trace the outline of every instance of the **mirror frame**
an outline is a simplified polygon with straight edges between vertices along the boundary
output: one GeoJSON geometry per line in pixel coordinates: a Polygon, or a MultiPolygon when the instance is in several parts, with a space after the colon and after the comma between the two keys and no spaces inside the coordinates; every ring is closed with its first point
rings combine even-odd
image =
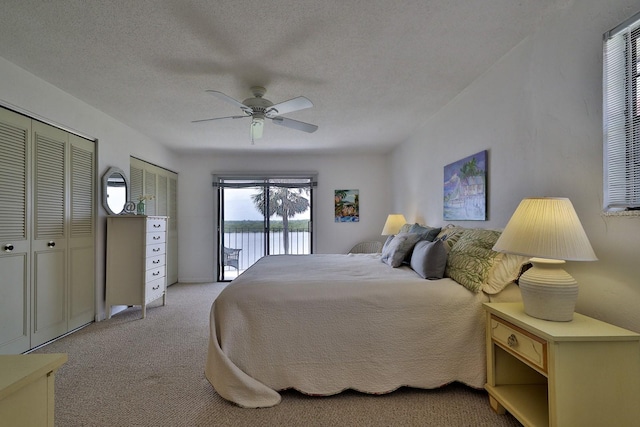
{"type": "Polygon", "coordinates": [[[130,187],[129,182],[127,176],[124,171],[119,168],[115,167],[110,167],[104,174],[102,180],[102,198],[103,206],[109,215],[118,215],[124,212],[124,204],[120,212],[115,212],[109,207],[108,202],[107,192],[108,186],[108,180],[111,175],[115,173],[119,174],[123,177],[125,184],[127,197],[126,198],[128,201],[130,194],[130,187]]]}

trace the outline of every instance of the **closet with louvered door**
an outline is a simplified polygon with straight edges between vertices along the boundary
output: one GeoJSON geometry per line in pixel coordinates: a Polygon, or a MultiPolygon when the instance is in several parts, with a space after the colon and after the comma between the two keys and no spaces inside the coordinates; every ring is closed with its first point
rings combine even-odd
{"type": "Polygon", "coordinates": [[[69,134],[70,155],[69,160],[70,167],[69,186],[70,193],[68,222],[70,227],[68,235],[68,287],[69,297],[67,301],[68,317],[68,331],[92,322],[95,318],[95,209],[96,205],[95,190],[96,174],[95,143],[75,135],[69,134]]]}
{"type": "Polygon", "coordinates": [[[168,191],[167,202],[168,206],[167,243],[167,283],[172,284],[178,282],[178,220],[177,197],[177,189],[178,183],[177,174],[171,172],[168,179],[168,191]]]}
{"type": "Polygon", "coordinates": [[[0,354],[17,354],[30,349],[31,288],[30,283],[30,228],[28,224],[31,204],[26,202],[30,199],[31,178],[29,162],[31,134],[30,130],[31,120],[23,116],[15,114],[4,109],[0,109],[0,272],[0,354]]]}
{"type": "Polygon", "coordinates": [[[31,345],[35,347],[67,332],[66,291],[67,231],[65,227],[66,207],[66,185],[68,134],[62,130],[34,121],[32,125],[33,145],[33,237],[31,242],[32,264],[33,315],[31,345]]]}
{"type": "Polygon", "coordinates": [[[0,108],[0,129],[5,130],[19,122],[19,132],[3,132],[0,138],[0,226],[0,268],[0,353],[7,354],[24,352],[94,320],[95,314],[95,143],[11,111],[0,108]]]}

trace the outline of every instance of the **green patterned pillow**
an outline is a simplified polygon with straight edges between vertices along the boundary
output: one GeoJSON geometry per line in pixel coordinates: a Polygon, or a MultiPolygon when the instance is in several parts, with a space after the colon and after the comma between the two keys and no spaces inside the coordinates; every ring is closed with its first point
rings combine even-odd
{"type": "Polygon", "coordinates": [[[446,244],[446,249],[449,251],[462,235],[465,231],[470,230],[466,228],[451,225],[443,227],[436,237],[436,240],[443,240],[446,244]]]}
{"type": "Polygon", "coordinates": [[[471,291],[476,292],[480,291],[487,280],[489,274],[499,253],[491,250],[500,235],[499,231],[476,229],[467,229],[462,234],[457,241],[451,248],[447,262],[446,275],[471,291]]]}

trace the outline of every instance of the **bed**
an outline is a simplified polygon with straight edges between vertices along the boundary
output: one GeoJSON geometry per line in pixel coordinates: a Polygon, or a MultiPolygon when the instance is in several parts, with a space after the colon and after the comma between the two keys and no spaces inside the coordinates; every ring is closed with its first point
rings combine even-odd
{"type": "Polygon", "coordinates": [[[483,303],[492,300],[516,301],[520,299],[518,288],[513,283],[495,295],[471,291],[452,279],[425,280],[408,266],[392,268],[380,260],[380,254],[317,255],[279,255],[262,258],[226,287],[212,304],[210,315],[210,333],[205,375],[220,396],[242,407],[268,407],[278,404],[281,398],[278,391],[292,389],[311,395],[333,395],[347,389],[376,394],[389,393],[400,387],[435,388],[457,381],[481,389],[486,381],[486,372],[483,303]]]}

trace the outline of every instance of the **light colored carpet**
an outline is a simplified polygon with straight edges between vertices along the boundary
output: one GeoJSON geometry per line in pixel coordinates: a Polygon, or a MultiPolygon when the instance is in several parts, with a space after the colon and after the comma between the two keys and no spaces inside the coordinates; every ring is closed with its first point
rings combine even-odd
{"type": "Polygon", "coordinates": [[[376,396],[349,391],[330,397],[309,397],[294,391],[284,391],[282,402],[273,408],[242,409],[220,398],[203,375],[208,339],[208,317],[211,304],[225,284],[209,284],[177,284],[168,288],[168,306],[162,308],[160,300],[147,307],[147,318],[141,321],[139,307],[130,308],[105,321],[92,324],[81,330],[39,349],[35,353],[67,353],[69,360],[56,374],[56,425],[61,427],[86,426],[493,426],[520,426],[511,415],[497,415],[490,409],[486,393],[456,383],[436,390],[401,389],[389,394],[376,396]]]}

